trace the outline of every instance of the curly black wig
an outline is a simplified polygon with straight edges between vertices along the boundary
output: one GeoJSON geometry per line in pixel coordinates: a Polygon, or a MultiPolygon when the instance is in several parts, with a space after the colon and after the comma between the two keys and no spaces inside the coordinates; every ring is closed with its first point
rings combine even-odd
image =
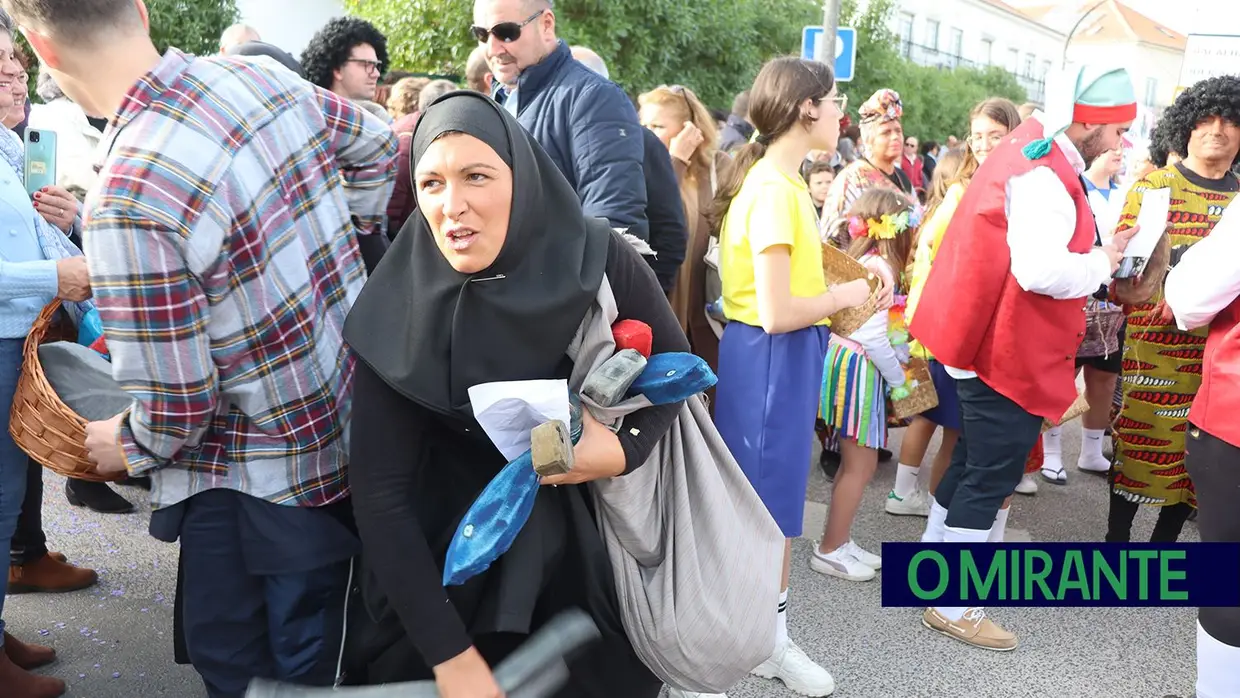
{"type": "MultiPolygon", "coordinates": [[[[1240,76],[1220,76],[1201,81],[1184,91],[1164,113],[1157,124],[1158,138],[1154,139],[1162,150],[1176,153],[1183,157],[1188,156],[1188,146],[1193,130],[1203,121],[1213,116],[1218,116],[1240,127],[1240,76]]],[[[1232,162],[1233,169],[1240,162],[1240,152],[1232,162]]]]}
{"type": "Polygon", "coordinates": [[[1149,137],[1149,161],[1158,169],[1166,168],[1169,155],[1169,150],[1161,132],[1157,125],[1151,131],[1149,137]]]}
{"type": "Polygon", "coordinates": [[[353,17],[338,17],[331,20],[315,34],[302,53],[300,62],[307,80],[325,89],[330,89],[333,81],[333,73],[344,65],[351,55],[352,49],[361,44],[368,44],[375,49],[381,75],[387,72],[389,58],[386,37],[369,22],[353,17]]]}

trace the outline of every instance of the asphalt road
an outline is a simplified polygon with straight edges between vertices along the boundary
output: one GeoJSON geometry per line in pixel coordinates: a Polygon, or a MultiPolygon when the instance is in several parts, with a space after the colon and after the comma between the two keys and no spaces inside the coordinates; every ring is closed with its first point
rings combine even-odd
{"type": "MultiPolygon", "coordinates": [[[[1012,653],[991,653],[968,647],[922,628],[917,610],[881,607],[879,581],[854,583],[821,576],[808,569],[807,556],[825,515],[830,486],[815,468],[807,511],[806,539],[796,540],[789,619],[792,638],[833,673],[841,698],[954,698],[958,697],[1159,698],[1169,694],[1190,697],[1194,678],[1195,611],[1188,609],[994,609],[992,617],[1019,636],[1022,645],[1012,653]]],[[[172,662],[171,626],[176,557],[174,547],[154,540],[145,532],[149,510],[143,503],[136,515],[106,516],[68,506],[61,492],[62,480],[48,474],[44,512],[50,547],[100,571],[101,582],[95,589],[63,595],[25,595],[9,597],[4,611],[9,630],[20,637],[54,645],[61,659],[45,671],[68,680],[72,698],[144,698],[148,696],[199,698],[206,694],[193,671],[172,662]]],[[[1104,531],[1107,503],[1104,479],[1074,470],[1080,427],[1065,428],[1065,458],[1071,470],[1067,487],[1044,485],[1035,497],[1018,497],[1009,524],[1009,540],[1058,541],[1099,541],[1104,531]]],[[[853,530],[858,543],[875,550],[882,541],[910,541],[919,538],[925,519],[887,516],[881,505],[894,477],[894,463],[882,464],[853,530]]],[[[774,682],[750,678],[730,692],[731,698],[781,698],[795,695],[774,682]]],[[[1143,509],[1134,528],[1134,540],[1148,539],[1155,512],[1143,509]]],[[[137,502],[144,492],[124,488],[123,494],[137,502]]],[[[1192,523],[1185,529],[1184,540],[1197,540],[1192,523]]],[[[893,434],[897,451],[900,431],[893,434]]]]}

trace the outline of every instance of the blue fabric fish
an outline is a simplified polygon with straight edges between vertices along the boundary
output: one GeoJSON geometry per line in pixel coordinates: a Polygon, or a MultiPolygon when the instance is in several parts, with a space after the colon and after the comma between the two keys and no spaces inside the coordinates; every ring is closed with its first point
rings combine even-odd
{"type": "MultiPolygon", "coordinates": [[[[529,450],[506,465],[479,495],[458,526],[446,555],[443,578],[444,586],[460,585],[489,568],[494,561],[508,551],[528,519],[540,487],[540,479],[533,467],[531,454],[529,450]]],[[[645,369],[630,389],[629,396],[643,395],[654,405],[681,402],[713,386],[718,379],[702,358],[686,353],[665,353],[651,356],[645,369]]],[[[570,394],[570,434],[575,445],[582,435],[582,405],[577,395],[570,394]]]]}

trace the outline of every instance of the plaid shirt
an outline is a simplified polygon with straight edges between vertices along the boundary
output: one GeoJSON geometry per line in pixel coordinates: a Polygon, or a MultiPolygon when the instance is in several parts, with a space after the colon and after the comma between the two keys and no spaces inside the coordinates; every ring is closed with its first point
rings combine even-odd
{"type": "Polygon", "coordinates": [[[173,50],[130,90],[100,145],[105,159],[100,179],[87,202],[85,249],[115,378],[136,400],[121,420],[118,437],[131,474],[153,474],[153,505],[164,508],[212,488],[229,488],[280,504],[317,507],[346,497],[347,432],[353,364],[341,337],[344,321],[366,278],[355,234],[382,234],[385,208],[392,191],[397,140],[390,128],[375,116],[273,64],[229,58],[194,58],[173,50]]]}

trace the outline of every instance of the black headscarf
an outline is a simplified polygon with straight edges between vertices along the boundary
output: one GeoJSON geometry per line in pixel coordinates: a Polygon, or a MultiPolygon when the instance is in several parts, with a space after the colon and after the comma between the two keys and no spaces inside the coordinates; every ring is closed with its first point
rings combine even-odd
{"type": "Polygon", "coordinates": [[[551,159],[515,119],[485,95],[461,90],[439,98],[421,115],[412,138],[412,171],[416,173],[418,160],[435,140],[448,133],[466,133],[488,144],[512,168],[513,193],[508,234],[499,255],[491,267],[469,276],[452,269],[440,250],[436,238],[420,208],[411,216],[363,289],[346,322],[344,336],[356,355],[397,391],[426,408],[473,422],[467,389],[487,382],[554,378],[565,360],[566,350],[602,283],[611,231],[606,221],[584,217],[577,195],[551,159]]]}

